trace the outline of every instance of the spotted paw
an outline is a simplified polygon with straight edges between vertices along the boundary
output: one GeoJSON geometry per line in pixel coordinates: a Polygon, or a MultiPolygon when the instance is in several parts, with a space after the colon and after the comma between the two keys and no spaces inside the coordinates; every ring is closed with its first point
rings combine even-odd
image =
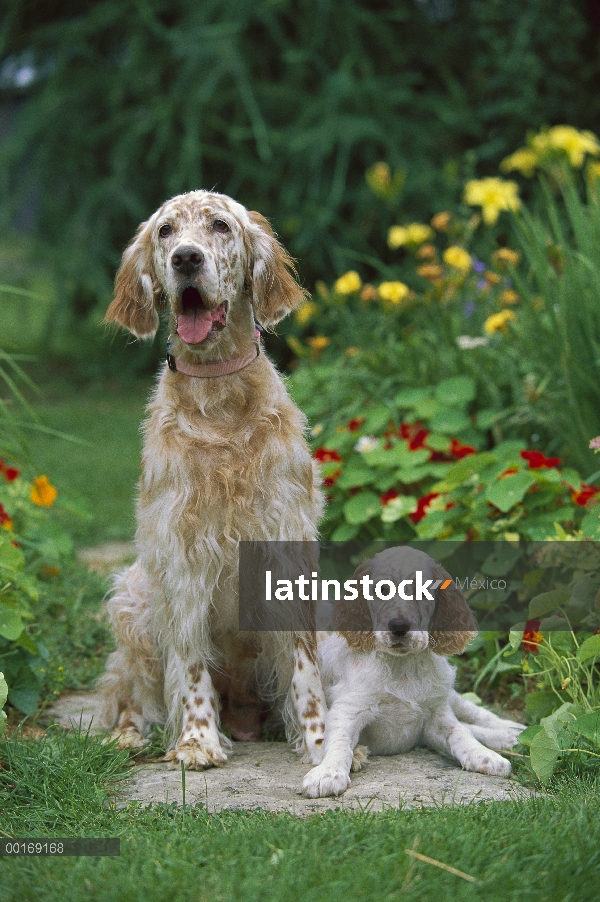
{"type": "Polygon", "coordinates": [[[138,749],[144,747],[148,742],[135,727],[131,726],[121,730],[115,729],[105,741],[117,740],[117,748],[121,750],[130,749],[138,749]]]}
{"type": "Polygon", "coordinates": [[[227,762],[227,756],[219,746],[209,746],[193,741],[179,742],[176,748],[167,753],[164,760],[171,761],[176,767],[183,761],[185,769],[198,770],[203,770],[215,766],[221,766],[227,762]]]}

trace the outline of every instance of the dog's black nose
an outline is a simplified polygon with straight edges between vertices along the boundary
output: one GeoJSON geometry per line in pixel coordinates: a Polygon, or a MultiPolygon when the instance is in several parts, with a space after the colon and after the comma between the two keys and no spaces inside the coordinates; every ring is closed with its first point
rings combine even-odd
{"type": "Polygon", "coordinates": [[[174,269],[179,273],[185,275],[191,275],[203,265],[204,261],[204,255],[197,247],[191,246],[185,246],[177,249],[171,258],[171,263],[174,269]]]}
{"type": "Polygon", "coordinates": [[[400,620],[390,620],[388,624],[388,628],[391,633],[395,636],[400,637],[404,637],[410,629],[410,624],[408,621],[400,620]]]}

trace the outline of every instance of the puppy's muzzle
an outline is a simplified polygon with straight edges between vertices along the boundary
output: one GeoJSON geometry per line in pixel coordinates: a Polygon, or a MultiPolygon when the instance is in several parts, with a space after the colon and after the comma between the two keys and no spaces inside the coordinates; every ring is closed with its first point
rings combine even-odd
{"type": "Polygon", "coordinates": [[[405,637],[410,630],[410,622],[403,620],[397,620],[391,619],[388,624],[388,628],[391,633],[394,637],[401,638],[405,637]]]}
{"type": "Polygon", "coordinates": [[[198,272],[202,267],[204,263],[204,254],[200,249],[191,245],[177,248],[171,256],[171,266],[178,275],[189,277],[198,272]]]}

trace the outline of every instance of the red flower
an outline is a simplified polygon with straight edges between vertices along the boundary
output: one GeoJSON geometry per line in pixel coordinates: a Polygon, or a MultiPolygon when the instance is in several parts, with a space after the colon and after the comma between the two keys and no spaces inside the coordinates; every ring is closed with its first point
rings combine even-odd
{"type": "Polygon", "coordinates": [[[590,499],[596,496],[600,491],[600,487],[598,487],[582,483],[579,491],[574,490],[571,494],[571,500],[579,506],[585,507],[590,499]]]}
{"type": "Polygon", "coordinates": [[[510,475],[512,475],[518,473],[518,468],[509,468],[501,473],[498,479],[502,479],[510,475]]]}
{"type": "Polygon", "coordinates": [[[530,469],[536,469],[556,467],[561,463],[561,459],[557,457],[550,458],[546,457],[542,452],[535,451],[524,451],[520,452],[521,458],[527,461],[530,469]]]}
{"type": "Polygon", "coordinates": [[[0,458],[0,473],[4,478],[5,480],[9,482],[13,481],[19,477],[20,473],[16,468],[7,466],[4,460],[0,458]]]}
{"type": "Polygon", "coordinates": [[[452,439],[450,446],[450,454],[456,458],[461,459],[476,452],[475,447],[468,445],[464,445],[457,439],[452,439]]]}
{"type": "Polygon", "coordinates": [[[341,462],[342,458],[336,450],[327,449],[324,447],[320,447],[313,452],[313,457],[318,461],[322,463],[337,462],[341,462]]]}
{"type": "Polygon", "coordinates": [[[413,523],[418,523],[424,518],[427,508],[433,500],[439,496],[439,493],[434,492],[430,492],[418,499],[417,509],[414,513],[410,514],[410,518],[413,523]]]}
{"type": "Polygon", "coordinates": [[[364,423],[365,419],[364,417],[356,417],[358,418],[353,418],[348,422],[347,427],[350,432],[353,432],[359,429],[362,424],[364,423]]]}
{"type": "Polygon", "coordinates": [[[12,530],[13,523],[12,519],[0,501],[0,528],[3,528],[7,530],[12,530]]]}
{"type": "Polygon", "coordinates": [[[431,431],[424,428],[421,421],[413,424],[401,423],[399,429],[400,436],[408,442],[408,446],[410,451],[418,450],[426,447],[426,440],[431,431]]]}
{"type": "Polygon", "coordinates": [[[395,498],[399,497],[398,491],[394,489],[389,489],[380,496],[380,501],[383,506],[386,506],[390,501],[395,499],[395,498]]]}
{"type": "Polygon", "coordinates": [[[341,469],[337,469],[330,475],[324,478],[323,485],[327,487],[333,486],[341,474],[341,469]]]}
{"type": "Polygon", "coordinates": [[[523,633],[522,642],[523,648],[527,651],[537,654],[539,649],[539,645],[543,642],[543,637],[539,630],[541,622],[540,620],[528,620],[525,625],[525,629],[523,633]]]}

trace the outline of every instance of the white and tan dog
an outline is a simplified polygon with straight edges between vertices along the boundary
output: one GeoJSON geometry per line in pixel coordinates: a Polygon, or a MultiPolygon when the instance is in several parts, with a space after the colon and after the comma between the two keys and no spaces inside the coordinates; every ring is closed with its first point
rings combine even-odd
{"type": "MultiPolygon", "coordinates": [[[[166,724],[171,740],[169,759],[197,769],[225,763],[227,742],[219,727],[225,721],[236,739],[258,739],[264,707],[288,712],[288,734],[314,765],[321,759],[324,730],[324,698],[317,666],[315,633],[270,632],[240,633],[238,626],[238,550],[240,541],[306,541],[313,550],[323,506],[319,475],[304,437],[305,417],[292,402],[277,371],[260,347],[254,319],[269,327],[305,301],[305,294],[296,281],[292,260],[274,236],[267,220],[227,197],[213,192],[195,191],[168,200],[141,228],[124,254],[106,321],[119,324],[140,338],[152,337],[158,328],[160,311],[167,309],[172,333],[169,364],[164,366],[148,408],[137,507],[137,562],[117,577],[109,611],[117,643],[102,680],[104,726],[118,734],[121,747],[142,746],[152,723],[166,724]]],[[[298,573],[314,568],[314,560],[298,560],[298,573]]]]}
{"type": "MultiPolygon", "coordinates": [[[[453,584],[420,601],[395,597],[387,601],[377,598],[367,582],[367,591],[360,590],[356,603],[337,603],[333,618],[338,632],[324,637],[319,643],[319,660],[328,704],[323,761],[306,775],[301,790],[311,798],[341,794],[350,786],[350,770],[360,770],[368,751],[378,755],[400,754],[421,744],[456,759],[465,770],[508,777],[511,770],[509,762],[491,749],[507,749],[514,745],[523,725],[501,718],[461,697],[454,688],[455,670],[443,656],[462,652],[476,633],[476,623],[460,591],[453,584]]],[[[405,546],[388,549],[363,562],[353,575],[357,581],[367,576],[375,583],[387,579],[394,587],[404,582],[403,593],[409,597],[420,572],[419,582],[451,582],[449,574],[426,553],[405,546]]]]}

